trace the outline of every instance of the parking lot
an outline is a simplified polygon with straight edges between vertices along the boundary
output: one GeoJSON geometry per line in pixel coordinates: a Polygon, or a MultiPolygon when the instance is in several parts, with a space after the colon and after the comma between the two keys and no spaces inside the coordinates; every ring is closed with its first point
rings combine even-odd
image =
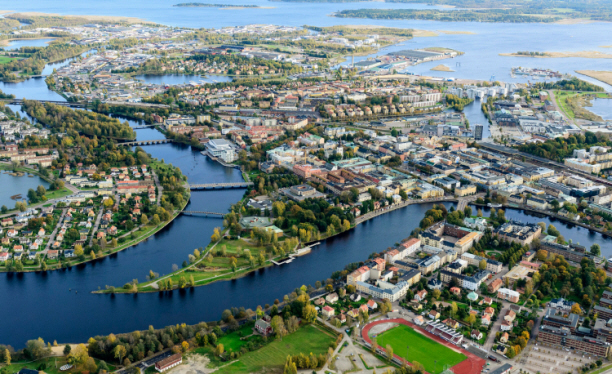
{"type": "Polygon", "coordinates": [[[539,372],[542,373],[568,373],[573,372],[578,373],[580,367],[584,366],[585,364],[595,362],[598,357],[585,354],[581,354],[568,349],[560,349],[555,347],[543,346],[538,344],[527,347],[523,354],[524,355],[521,361],[523,364],[522,370],[533,373],[539,372]]]}

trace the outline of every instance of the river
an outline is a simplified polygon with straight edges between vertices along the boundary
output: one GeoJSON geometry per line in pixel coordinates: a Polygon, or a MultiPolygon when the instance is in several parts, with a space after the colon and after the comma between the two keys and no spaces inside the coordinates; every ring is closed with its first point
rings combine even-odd
{"type": "MultiPolygon", "coordinates": [[[[106,285],[119,286],[136,278],[143,280],[150,269],[164,275],[171,271],[172,264],[180,265],[195,248],[207,246],[214,227],[222,225],[219,218],[180,216],[159,233],[138,245],[106,258],[66,270],[44,273],[0,274],[0,293],[4,301],[3,322],[0,326],[0,342],[22,348],[26,340],[39,337],[60,342],[82,342],[98,334],[117,333],[175,324],[220,319],[221,311],[232,306],[251,308],[280,299],[297,287],[325,279],[349,263],[366,259],[370,253],[381,251],[408,236],[430,205],[414,205],[380,216],[336,237],[324,241],[310,253],[286,265],[266,268],[233,281],[218,282],[204,287],[175,292],[128,295],[97,295],[90,292],[106,285]]],[[[17,11],[34,11],[64,14],[88,14],[133,16],[173,26],[198,27],[219,27],[257,23],[300,26],[306,24],[324,26],[340,24],[362,24],[433,30],[472,31],[473,35],[439,33],[438,37],[416,38],[394,48],[447,47],[466,52],[463,56],[446,61],[456,72],[435,74],[446,77],[509,80],[511,66],[543,67],[566,72],[581,69],[606,70],[609,61],[602,59],[537,59],[501,57],[498,53],[522,50],[600,50],[599,45],[608,44],[609,23],[583,25],[498,24],[415,21],[395,21],[333,18],[327,16],[336,10],[366,8],[426,8],[422,4],[360,3],[319,4],[270,2],[263,0],[245,0],[244,4],[274,6],[274,9],[253,9],[175,8],[171,0],[85,2],[74,0],[58,2],[35,0],[11,6],[17,11]],[[552,34],[556,37],[533,37],[552,34]]],[[[239,171],[223,167],[182,144],[162,144],[143,148],[153,156],[180,167],[191,183],[232,182],[243,180],[239,171]]],[[[599,243],[605,256],[612,255],[609,239],[585,229],[509,209],[506,214],[510,218],[533,222],[553,222],[565,238],[588,246],[599,243]]],[[[224,212],[243,195],[243,190],[193,192],[187,209],[224,212]]],[[[16,84],[0,83],[0,89],[21,98],[48,100],[64,100],[61,96],[47,89],[44,79],[30,79],[16,84]]],[[[484,123],[479,102],[466,106],[466,114],[471,124],[484,123]]],[[[139,141],[163,138],[156,129],[136,129],[139,141]]],[[[409,68],[416,74],[429,74],[432,63],[409,68]]],[[[127,121],[133,126],[139,126],[139,121],[127,121]]]]}

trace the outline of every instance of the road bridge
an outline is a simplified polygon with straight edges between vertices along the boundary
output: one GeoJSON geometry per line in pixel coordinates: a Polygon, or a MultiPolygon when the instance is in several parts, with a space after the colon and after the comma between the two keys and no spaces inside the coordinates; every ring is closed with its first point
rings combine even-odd
{"type": "Polygon", "coordinates": [[[185,215],[200,215],[217,217],[219,218],[223,218],[225,214],[223,213],[214,212],[204,211],[182,211],[181,213],[185,215]]]}
{"type": "Polygon", "coordinates": [[[253,185],[253,182],[238,182],[236,183],[220,183],[198,184],[190,184],[189,186],[190,190],[206,190],[223,189],[246,188],[253,185]]]}
{"type": "Polygon", "coordinates": [[[132,146],[151,145],[160,144],[171,143],[174,141],[170,139],[160,139],[158,140],[153,140],[133,141],[129,142],[117,143],[118,146],[132,146]]]}
{"type": "MultiPolygon", "coordinates": [[[[72,107],[85,107],[87,103],[75,102],[62,101],[42,100],[35,100],[42,103],[48,103],[65,106],[72,107]]],[[[8,104],[13,105],[22,105],[24,100],[20,99],[10,99],[8,103],[8,104]]]]}

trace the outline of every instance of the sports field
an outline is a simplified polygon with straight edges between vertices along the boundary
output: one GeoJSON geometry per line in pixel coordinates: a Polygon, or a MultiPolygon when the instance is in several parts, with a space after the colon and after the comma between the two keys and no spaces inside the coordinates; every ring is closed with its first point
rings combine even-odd
{"type": "Polygon", "coordinates": [[[466,356],[450,349],[413,330],[413,329],[405,325],[399,325],[384,332],[376,337],[376,341],[380,347],[384,349],[389,344],[393,349],[394,354],[402,358],[406,358],[411,362],[416,361],[423,365],[427,372],[435,374],[441,373],[445,367],[449,368],[465,360],[466,356]]]}
{"type": "Polygon", "coordinates": [[[217,374],[242,374],[266,372],[275,372],[282,371],[283,367],[288,355],[295,355],[301,353],[308,354],[312,353],[316,355],[326,353],[331,344],[336,339],[332,335],[319,329],[312,325],[306,325],[295,332],[282,338],[282,340],[275,340],[261,349],[244,354],[239,360],[232,364],[221,368],[214,373],[217,374]]]}

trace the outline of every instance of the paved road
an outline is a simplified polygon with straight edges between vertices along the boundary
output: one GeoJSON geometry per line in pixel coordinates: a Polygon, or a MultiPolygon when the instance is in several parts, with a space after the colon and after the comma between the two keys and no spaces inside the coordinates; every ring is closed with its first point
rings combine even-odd
{"type": "Polygon", "coordinates": [[[100,205],[100,209],[96,218],[95,225],[94,223],[93,229],[89,242],[89,246],[92,246],[92,243],[94,236],[98,230],[99,225],[101,220],[101,215],[102,217],[105,208],[103,204],[101,207],[100,205]]]}
{"type": "Polygon", "coordinates": [[[50,247],[53,243],[57,233],[59,230],[61,226],[64,219],[65,214],[67,210],[65,207],[63,210],[62,208],[62,212],[57,224],[52,232],[49,237],[49,240],[45,248],[41,253],[44,255],[46,255],[50,247]]]}
{"type": "Polygon", "coordinates": [[[158,206],[160,206],[162,193],[163,193],[163,188],[156,173],[153,171],[152,170],[153,177],[158,191],[157,192],[156,201],[158,206]]]}

